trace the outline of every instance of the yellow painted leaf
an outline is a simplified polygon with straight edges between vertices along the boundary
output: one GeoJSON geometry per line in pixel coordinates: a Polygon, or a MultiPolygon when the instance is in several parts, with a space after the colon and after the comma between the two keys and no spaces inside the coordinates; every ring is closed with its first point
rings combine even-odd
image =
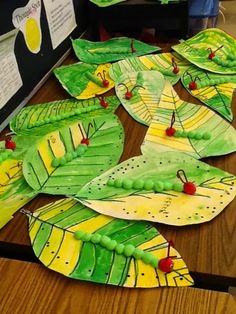
{"type": "Polygon", "coordinates": [[[111,77],[114,81],[118,80],[121,75],[126,74],[132,72],[147,71],[151,70],[160,72],[164,75],[165,79],[169,80],[172,85],[176,84],[179,79],[184,72],[190,65],[188,61],[176,53],[170,54],[172,53],[159,53],[161,54],[147,55],[139,57],[134,57],[126,59],[113,63],[109,71],[111,77]],[[173,57],[179,71],[177,74],[172,73],[174,68],[172,64],[173,57]]]}
{"type": "Polygon", "coordinates": [[[197,98],[205,104],[220,114],[228,120],[231,121],[233,120],[233,114],[231,108],[231,104],[233,96],[234,91],[236,87],[236,75],[222,75],[214,73],[192,66],[183,74],[181,80],[184,86],[188,91],[193,96],[197,98]],[[191,81],[196,79],[197,87],[196,91],[189,88],[189,84],[191,84],[191,81]]]}
{"type": "Polygon", "coordinates": [[[171,247],[170,252],[171,256],[176,256],[173,260],[174,266],[171,272],[165,273],[159,269],[159,260],[167,256],[168,247],[168,243],[158,231],[157,229],[145,222],[137,222],[117,219],[99,214],[73,199],[63,199],[40,208],[33,213],[24,211],[29,218],[29,233],[34,253],[45,266],[66,276],[71,278],[93,282],[133,288],[143,287],[144,288],[150,288],[164,286],[188,286],[193,284],[193,280],[190,276],[186,265],[177,251],[171,247]],[[152,264],[144,259],[137,259],[134,252],[138,250],[142,250],[143,257],[149,255],[152,260],[152,264]],[[105,237],[106,243],[101,241],[95,241],[95,237],[100,238],[105,237]],[[78,233],[82,234],[82,237],[78,237],[78,233]],[[91,238],[86,240],[83,236],[91,238]],[[114,246],[108,246],[113,242],[114,246]],[[118,251],[118,246],[122,248],[118,251]]]}
{"type": "Polygon", "coordinates": [[[215,156],[227,154],[236,151],[236,131],[232,126],[213,111],[205,106],[192,104],[181,100],[169,82],[167,81],[157,109],[157,113],[150,125],[141,148],[142,152],[154,151],[158,152],[163,151],[178,151],[186,153],[196,158],[201,158],[209,156],[215,156]],[[184,137],[166,136],[166,130],[170,125],[173,112],[175,113],[175,119],[174,128],[180,132],[184,132],[189,134],[190,130],[194,134],[202,134],[206,132],[210,133],[210,139],[197,139],[194,137],[184,137]]]}
{"type": "Polygon", "coordinates": [[[28,185],[25,180],[23,176],[22,169],[22,160],[6,159],[0,165],[0,230],[8,222],[13,218],[13,214],[34,197],[37,193],[32,190],[28,185]]]}
{"type": "Polygon", "coordinates": [[[116,84],[116,93],[120,101],[129,114],[137,121],[146,125],[149,125],[156,113],[157,107],[164,87],[165,81],[163,76],[160,72],[156,71],[144,71],[140,72],[135,72],[124,74],[117,79],[116,84]],[[126,95],[127,91],[132,93],[132,97],[130,99],[126,99],[126,95]]]}
{"type": "Polygon", "coordinates": [[[110,78],[109,71],[111,64],[106,64],[98,65],[92,64],[79,63],[66,66],[62,66],[54,70],[55,75],[67,92],[74,97],[78,99],[86,99],[91,98],[104,93],[108,91],[114,87],[114,81],[110,78]],[[107,81],[107,86],[103,86],[103,81],[107,81]]]}
{"type": "Polygon", "coordinates": [[[228,34],[221,30],[216,28],[211,28],[200,32],[191,38],[185,41],[183,41],[179,44],[172,47],[178,53],[192,63],[200,68],[202,68],[212,72],[223,74],[236,74],[236,40],[228,34]],[[209,54],[213,51],[214,57],[209,59],[209,54]]]}
{"type": "Polygon", "coordinates": [[[77,193],[76,198],[85,205],[103,214],[124,219],[153,221],[177,226],[202,223],[210,220],[217,216],[234,198],[236,193],[236,177],[217,168],[212,167],[185,154],[177,152],[168,152],[156,154],[155,152],[149,152],[149,154],[132,158],[122,163],[98,177],[94,179],[86,185],[77,193]],[[197,191],[192,195],[184,193],[184,185],[177,176],[178,170],[183,170],[187,178],[186,182],[194,182],[197,191]]]}

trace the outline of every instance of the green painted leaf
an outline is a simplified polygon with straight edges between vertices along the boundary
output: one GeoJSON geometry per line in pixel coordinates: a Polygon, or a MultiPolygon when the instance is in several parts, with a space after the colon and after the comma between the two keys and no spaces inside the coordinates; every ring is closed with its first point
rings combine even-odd
{"type": "Polygon", "coordinates": [[[8,158],[3,161],[0,166],[0,230],[4,226],[13,218],[13,214],[18,210],[24,205],[36,196],[37,194],[26,182],[23,176],[22,169],[22,161],[20,160],[8,158]]]}
{"type": "Polygon", "coordinates": [[[79,231],[106,236],[110,239],[126,246],[131,245],[146,252],[151,254],[158,260],[167,256],[167,249],[168,243],[155,228],[148,224],[143,222],[136,222],[118,219],[98,214],[90,209],[71,199],[64,199],[47,205],[39,209],[32,214],[28,212],[29,222],[29,232],[32,245],[35,254],[45,266],[62,274],[71,278],[106,284],[115,285],[126,287],[144,287],[175,286],[188,286],[193,284],[193,281],[184,262],[177,251],[172,248],[170,254],[175,256],[173,270],[169,273],[164,273],[157,268],[133,257],[128,257],[123,254],[119,254],[114,250],[109,250],[99,243],[95,244],[90,241],[86,242],[75,238],[75,233],[79,231]]]}
{"type": "Polygon", "coordinates": [[[127,0],[91,0],[89,1],[95,4],[100,7],[107,7],[115,4],[118,3],[126,1],[127,0]]]}
{"type": "Polygon", "coordinates": [[[204,106],[192,104],[181,100],[169,82],[167,81],[157,109],[157,113],[150,125],[141,148],[142,152],[150,151],[152,150],[156,152],[165,151],[180,151],[190,155],[196,158],[201,158],[209,156],[217,156],[227,154],[236,151],[236,131],[231,125],[215,113],[215,112],[204,106]],[[209,140],[191,138],[189,137],[182,137],[166,136],[166,130],[170,125],[173,112],[175,112],[175,119],[174,128],[179,131],[198,133],[202,134],[206,132],[210,133],[211,137],[209,140]]]}
{"type": "Polygon", "coordinates": [[[137,121],[146,125],[150,124],[156,112],[159,101],[165,84],[165,81],[163,76],[160,72],[156,71],[145,71],[141,72],[132,72],[121,76],[117,79],[116,84],[116,93],[120,101],[129,114],[137,121]],[[125,96],[127,89],[133,93],[132,99],[126,99],[125,96]],[[124,86],[119,84],[126,84],[124,86]]]}
{"type": "Polygon", "coordinates": [[[228,120],[231,121],[233,120],[233,114],[231,110],[231,104],[234,90],[236,87],[236,75],[221,75],[217,74],[192,66],[184,73],[181,79],[182,83],[191,95],[197,98],[208,106],[216,111],[228,120]],[[189,85],[193,79],[198,78],[200,79],[196,81],[198,89],[194,90],[190,90],[189,85]]]}
{"type": "Polygon", "coordinates": [[[234,198],[236,193],[236,177],[228,173],[217,168],[212,167],[185,154],[177,152],[156,153],[155,151],[148,151],[145,155],[131,158],[123,162],[100,176],[95,178],[81,189],[75,197],[84,204],[102,214],[124,219],[147,220],[178,226],[183,225],[203,223],[212,219],[218,215],[234,198]],[[177,176],[177,171],[181,169],[184,171],[187,177],[184,181],[194,182],[196,186],[196,191],[194,195],[183,193],[183,184],[177,176]]]}
{"type": "Polygon", "coordinates": [[[236,40],[232,37],[223,31],[216,28],[207,29],[198,33],[197,35],[172,47],[173,49],[189,61],[199,67],[207,70],[212,72],[224,74],[236,74],[236,40]],[[213,52],[216,51],[213,59],[208,58],[210,52],[209,52],[208,48],[211,48],[213,52]],[[216,50],[223,45],[223,47],[217,51],[216,50]]]}
{"type": "Polygon", "coordinates": [[[108,91],[114,87],[114,83],[111,79],[108,72],[111,65],[109,64],[104,64],[100,65],[80,63],[64,66],[55,69],[54,72],[55,75],[62,85],[65,90],[72,96],[78,99],[86,99],[91,98],[104,93],[108,91]],[[108,86],[106,87],[102,85],[103,80],[102,77],[108,82],[108,86]]]}
{"type": "Polygon", "coordinates": [[[172,85],[176,84],[184,72],[190,65],[190,64],[187,60],[182,58],[181,56],[176,53],[173,54],[169,53],[161,53],[159,54],[142,56],[138,57],[129,58],[112,64],[111,69],[110,67],[109,73],[111,77],[114,81],[118,80],[121,75],[126,74],[130,72],[147,71],[149,70],[158,71],[162,73],[166,79],[170,81],[172,85]],[[174,57],[176,63],[179,69],[178,75],[173,73],[172,58],[174,57]]]}
{"type": "Polygon", "coordinates": [[[105,99],[108,104],[108,108],[104,108],[100,105],[100,101],[97,97],[85,100],[68,99],[35,105],[28,106],[22,109],[13,119],[10,124],[11,130],[22,135],[38,136],[42,136],[48,133],[70,124],[78,120],[90,117],[94,117],[108,113],[114,112],[120,103],[116,96],[107,96],[105,99]]]}
{"type": "Polygon", "coordinates": [[[41,139],[32,147],[28,151],[24,159],[23,168],[25,178],[28,183],[34,190],[45,193],[54,194],[75,194],[81,187],[99,174],[115,165],[118,161],[123,150],[123,143],[124,139],[123,128],[117,117],[113,115],[106,115],[91,119],[84,119],[68,126],[50,133],[45,136],[41,139]],[[74,153],[81,147],[81,141],[88,133],[89,140],[88,148],[79,155],[74,153]],[[60,166],[53,163],[56,157],[64,161],[60,166]],[[84,132],[82,137],[80,128],[84,132]],[[91,126],[88,132],[89,125],[91,126]]]}
{"type": "Polygon", "coordinates": [[[136,40],[133,41],[134,48],[136,51],[132,53],[131,45],[132,39],[125,37],[121,37],[119,38],[113,38],[104,42],[92,42],[87,40],[81,39],[72,40],[72,45],[76,55],[77,55],[78,59],[84,62],[100,64],[119,60],[130,57],[138,56],[148,54],[160,50],[160,48],[156,46],[152,46],[136,40]]]}

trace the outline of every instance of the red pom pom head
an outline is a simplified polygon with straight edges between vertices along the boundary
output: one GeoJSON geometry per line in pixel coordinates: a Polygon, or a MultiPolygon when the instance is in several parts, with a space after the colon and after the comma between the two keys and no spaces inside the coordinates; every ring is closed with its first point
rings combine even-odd
{"type": "Polygon", "coordinates": [[[184,188],[183,186],[184,193],[192,195],[195,194],[196,190],[196,185],[192,182],[188,182],[190,181],[184,183],[184,188]]]}
{"type": "Polygon", "coordinates": [[[131,91],[127,91],[125,94],[125,99],[129,100],[133,97],[133,93],[131,91]]]}
{"type": "Polygon", "coordinates": [[[106,89],[109,85],[109,81],[107,80],[103,80],[103,85],[106,89]]]}
{"type": "Polygon", "coordinates": [[[197,89],[197,85],[195,81],[192,81],[189,85],[189,89],[192,90],[196,90],[197,89]]]}
{"type": "Polygon", "coordinates": [[[81,144],[86,144],[88,147],[89,143],[89,139],[88,138],[84,138],[81,140],[81,144]]]}
{"type": "Polygon", "coordinates": [[[15,150],[16,148],[16,143],[15,142],[10,139],[12,138],[7,138],[5,141],[5,148],[8,149],[15,150]]]}
{"type": "Polygon", "coordinates": [[[168,257],[164,258],[159,261],[158,268],[162,271],[166,273],[168,273],[172,271],[173,269],[174,263],[172,258],[171,257],[168,257]]]}
{"type": "Polygon", "coordinates": [[[174,136],[174,135],[176,131],[176,129],[172,127],[168,127],[166,130],[166,135],[169,136],[174,136]]]}

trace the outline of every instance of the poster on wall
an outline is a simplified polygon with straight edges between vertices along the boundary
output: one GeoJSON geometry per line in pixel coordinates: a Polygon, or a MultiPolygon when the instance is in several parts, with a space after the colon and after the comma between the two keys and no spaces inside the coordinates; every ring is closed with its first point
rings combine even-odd
{"type": "Polygon", "coordinates": [[[19,70],[14,51],[15,40],[18,32],[18,30],[14,30],[1,36],[0,37],[0,110],[4,106],[13,95],[19,90],[22,85],[22,80],[20,75],[19,70]]]}
{"type": "Polygon", "coordinates": [[[77,26],[76,21],[74,7],[72,0],[48,0],[46,1],[44,0],[44,4],[49,28],[52,44],[53,49],[56,49],[70,34],[77,26]]]}

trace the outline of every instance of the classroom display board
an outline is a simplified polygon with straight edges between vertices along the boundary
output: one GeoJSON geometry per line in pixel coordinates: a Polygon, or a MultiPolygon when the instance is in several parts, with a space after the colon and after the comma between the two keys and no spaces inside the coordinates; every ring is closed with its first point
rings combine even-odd
{"type": "Polygon", "coordinates": [[[43,80],[55,65],[59,63],[71,46],[70,36],[74,33],[76,37],[80,36],[86,28],[86,1],[82,0],[23,0],[8,1],[3,0],[0,6],[0,131],[7,125],[8,121],[27,101],[43,80]]]}

